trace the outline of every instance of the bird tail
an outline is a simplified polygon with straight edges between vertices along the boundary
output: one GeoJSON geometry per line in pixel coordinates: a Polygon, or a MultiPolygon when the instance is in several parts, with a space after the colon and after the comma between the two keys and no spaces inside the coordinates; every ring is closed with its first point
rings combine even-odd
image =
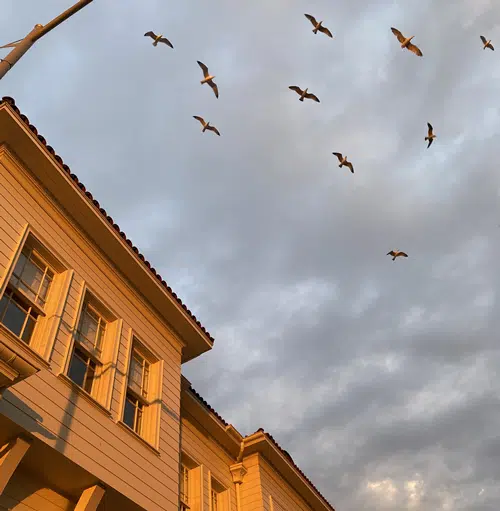
{"type": "Polygon", "coordinates": [[[300,101],[304,102],[302,101],[304,101],[304,97],[300,97],[299,100],[300,101]]]}

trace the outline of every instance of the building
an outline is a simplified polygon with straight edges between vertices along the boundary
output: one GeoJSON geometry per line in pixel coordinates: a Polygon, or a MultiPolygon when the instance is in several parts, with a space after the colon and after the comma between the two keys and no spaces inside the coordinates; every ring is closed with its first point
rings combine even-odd
{"type": "Polygon", "coordinates": [[[99,511],[169,510],[212,511],[334,511],[331,506],[272,437],[261,430],[244,438],[232,425],[226,423],[197,393],[181,374],[182,364],[212,349],[213,339],[149,263],[15,105],[13,98],[2,98],[0,108],[0,510],[99,511]]]}

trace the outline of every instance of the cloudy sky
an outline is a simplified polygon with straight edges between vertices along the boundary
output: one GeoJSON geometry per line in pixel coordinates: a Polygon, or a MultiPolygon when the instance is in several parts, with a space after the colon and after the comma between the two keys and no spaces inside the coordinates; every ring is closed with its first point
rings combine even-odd
{"type": "MultiPolygon", "coordinates": [[[[500,278],[498,252],[500,245],[500,177],[498,172],[500,7],[494,0],[383,0],[336,2],[325,0],[121,0],[97,0],[40,41],[0,83],[0,93],[11,97],[216,338],[214,350],[183,369],[198,391],[245,435],[263,427],[272,434],[339,511],[434,510],[497,511],[500,504],[500,350],[500,278]],[[423,50],[423,59],[401,49],[389,27],[397,27],[423,50]],[[205,61],[220,87],[219,100],[203,85],[196,60],[205,61]],[[336,39],[314,34],[304,12],[324,20],[336,39]],[[143,35],[148,29],[166,35],[176,48],[154,47],[143,35]],[[192,115],[201,115],[221,129],[222,137],[202,132],[192,115]],[[288,85],[308,87],[322,102],[300,101],[288,85]],[[355,175],[339,166],[331,151],[346,153],[355,166],[355,175]],[[427,120],[433,124],[438,138],[428,151],[424,140],[427,120]],[[407,251],[410,258],[393,261],[385,255],[391,248],[407,251]],[[482,50],[480,33],[492,39],[498,51],[482,50]]],[[[1,4],[0,45],[20,38],[37,23],[45,23],[71,5],[72,0],[3,0],[1,4]]]]}

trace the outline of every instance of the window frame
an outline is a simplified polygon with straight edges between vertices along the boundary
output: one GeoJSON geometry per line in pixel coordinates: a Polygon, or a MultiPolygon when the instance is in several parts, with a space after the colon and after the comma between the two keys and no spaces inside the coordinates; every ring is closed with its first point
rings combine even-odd
{"type": "Polygon", "coordinates": [[[121,411],[117,420],[126,427],[128,431],[135,435],[156,451],[158,451],[160,436],[161,404],[163,375],[163,360],[158,357],[141,339],[132,329],[130,329],[128,351],[127,359],[122,386],[121,403],[121,411]],[[149,368],[147,398],[141,395],[135,390],[129,386],[129,381],[134,351],[137,351],[140,357],[148,362],[149,368]],[[129,396],[141,406],[142,410],[142,416],[140,432],[130,426],[125,415],[127,412],[127,403],[129,396]]]}
{"type": "MultiPolygon", "coordinates": [[[[60,303],[65,304],[69,290],[69,283],[72,271],[67,269],[54,254],[53,250],[33,231],[29,224],[25,224],[23,232],[18,242],[8,266],[0,279],[0,301],[10,292],[9,302],[22,306],[26,314],[22,329],[19,335],[15,334],[1,319],[0,325],[19,342],[28,347],[44,360],[48,362],[54,344],[56,332],[55,325],[57,321],[54,312],[61,309],[60,303]],[[40,263],[45,266],[38,290],[33,299],[22,287],[18,287],[20,282],[27,288],[34,292],[29,285],[22,280],[22,275],[26,266],[27,260],[41,271],[40,263]],[[36,321],[28,341],[23,338],[28,318],[32,313],[36,314],[36,321]],[[37,303],[46,275],[50,272],[50,282],[42,305],[37,303]],[[26,259],[19,275],[14,273],[22,256],[26,259]],[[31,261],[32,256],[37,260],[31,261]]],[[[4,315],[8,308],[2,311],[4,315]]]]}
{"type": "Polygon", "coordinates": [[[90,402],[98,405],[109,414],[111,410],[117,359],[119,350],[123,323],[114,312],[109,309],[95,292],[83,281],[79,295],[77,311],[74,316],[70,330],[70,341],[67,345],[65,357],[59,375],[81,392],[83,396],[90,398],[90,402]],[[101,349],[100,353],[90,348],[87,343],[80,341],[80,330],[86,308],[89,304],[93,312],[101,317],[106,324],[106,328],[101,340],[101,349]],[[96,363],[93,386],[90,393],[86,390],[84,381],[83,387],[71,378],[70,373],[73,360],[75,356],[75,350],[79,350],[85,358],[96,363]]]}

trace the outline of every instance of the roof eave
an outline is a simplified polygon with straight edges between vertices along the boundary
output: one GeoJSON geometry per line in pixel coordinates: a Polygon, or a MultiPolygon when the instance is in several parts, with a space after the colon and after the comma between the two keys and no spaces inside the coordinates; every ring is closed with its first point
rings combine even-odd
{"type": "Polygon", "coordinates": [[[135,288],[153,307],[170,327],[184,346],[182,353],[182,363],[193,359],[212,348],[214,342],[209,337],[163,285],[159,278],[155,278],[151,271],[138,257],[116,229],[107,221],[92,202],[76,184],[72,178],[51,155],[33,132],[29,130],[12,107],[4,102],[0,106],[0,147],[5,145],[10,153],[35,177],[73,220],[114,264],[135,288]]]}

